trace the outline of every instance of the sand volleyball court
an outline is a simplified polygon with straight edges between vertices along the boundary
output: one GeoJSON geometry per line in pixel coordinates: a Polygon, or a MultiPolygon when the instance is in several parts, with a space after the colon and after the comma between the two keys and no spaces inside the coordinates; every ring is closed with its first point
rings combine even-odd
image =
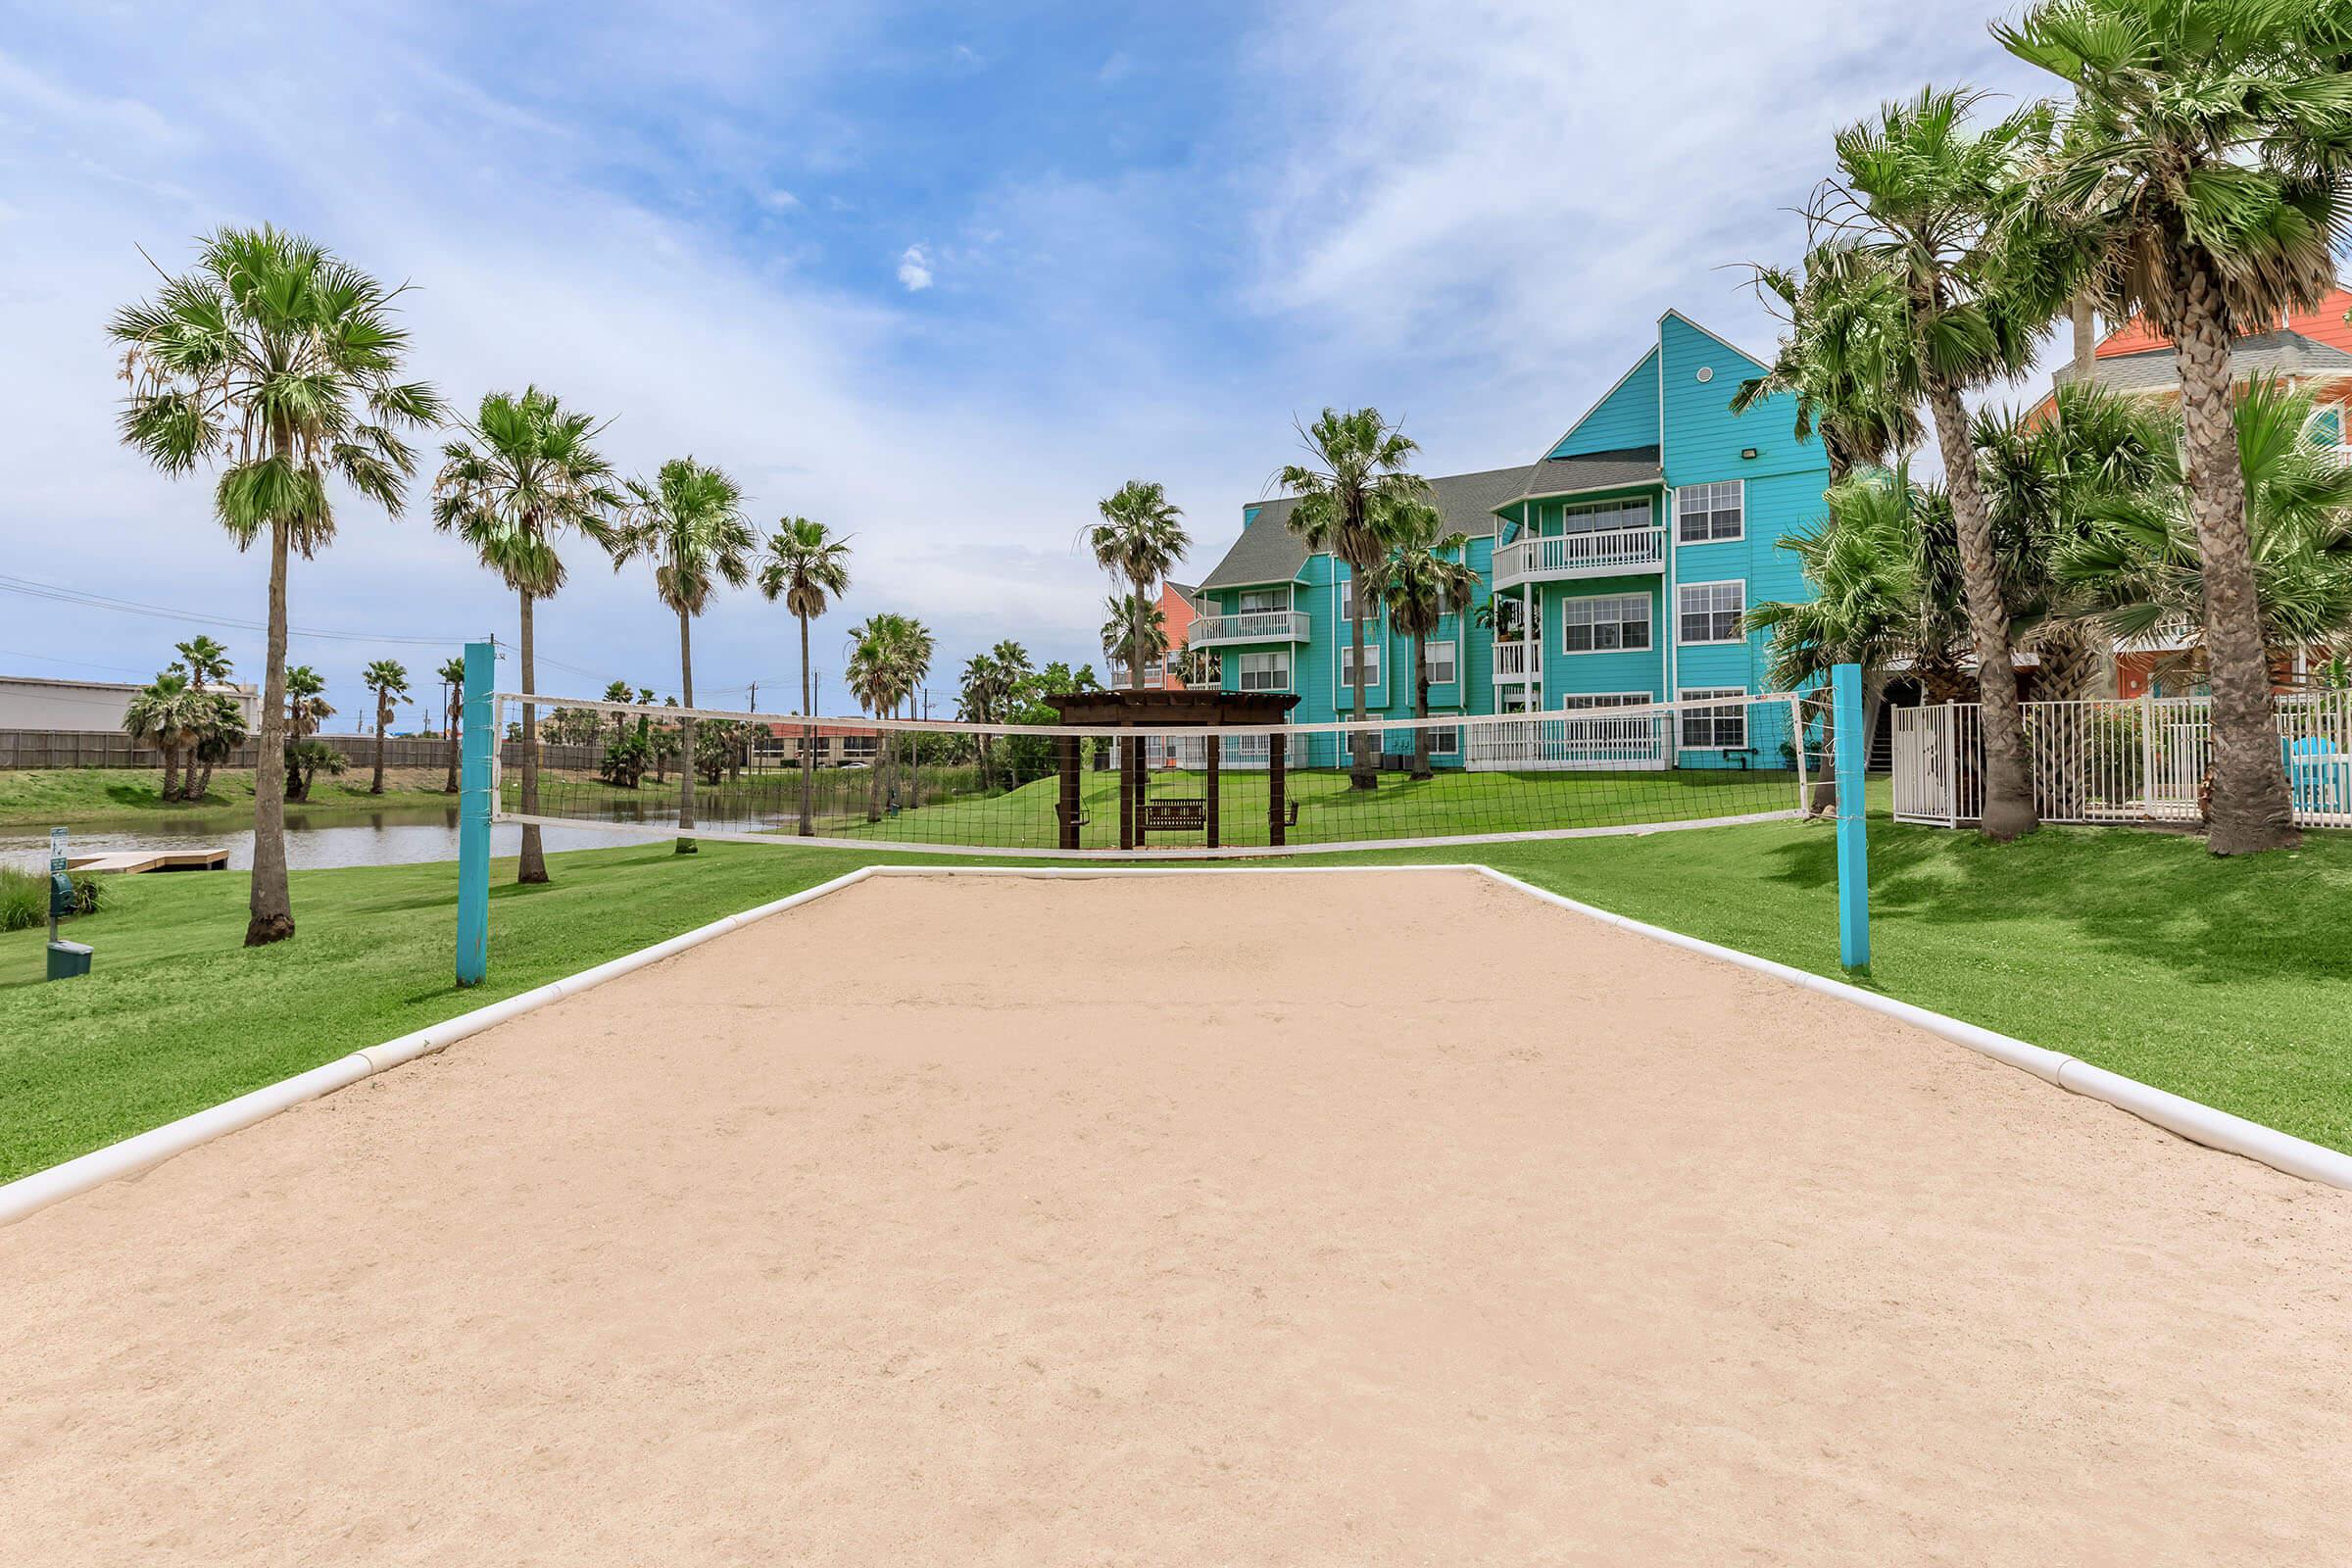
{"type": "Polygon", "coordinates": [[[11,1564],[397,1564],[2342,1563],[2352,1492],[2352,1197],[2214,1152],[1875,1014],[1555,909],[1468,874],[867,881],[0,1229],[0,1529],[11,1564]]]}

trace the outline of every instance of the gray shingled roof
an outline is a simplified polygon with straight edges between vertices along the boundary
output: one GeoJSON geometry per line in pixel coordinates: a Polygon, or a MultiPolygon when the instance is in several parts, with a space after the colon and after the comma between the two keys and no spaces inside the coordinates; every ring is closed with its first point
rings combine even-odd
{"type": "MultiPolygon", "coordinates": [[[[1286,497],[1262,503],[1254,518],[1200,586],[1201,590],[1293,580],[1308,557],[1304,543],[1286,526],[1295,499],[1286,497]]],[[[1493,510],[1517,497],[1528,469],[1517,466],[1429,479],[1432,496],[1448,531],[1459,531],[1475,537],[1492,536],[1497,523],[1493,510]]]]}
{"type": "Polygon", "coordinates": [[[1497,505],[1517,500],[1588,492],[1643,484],[1663,483],[1659,447],[1653,445],[1564,457],[1545,457],[1524,471],[1522,487],[1497,505]]]}
{"type": "MultiPolygon", "coordinates": [[[[2240,337],[2231,343],[2232,373],[2239,376],[2335,374],[2352,374],[2352,354],[2289,330],[2280,329],[2240,337]]],[[[2172,389],[2179,385],[2175,350],[2165,347],[2140,353],[2095,360],[2093,374],[2096,384],[2111,391],[2132,392],[2172,389]]],[[[2054,384],[2069,384],[2077,378],[2071,364],[2054,371],[2054,384]]]]}

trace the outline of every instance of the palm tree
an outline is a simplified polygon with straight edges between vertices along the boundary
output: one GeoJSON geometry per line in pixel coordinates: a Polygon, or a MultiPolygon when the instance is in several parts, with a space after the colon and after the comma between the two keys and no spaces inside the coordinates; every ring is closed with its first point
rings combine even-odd
{"type": "MultiPolygon", "coordinates": [[[[1404,466],[1419,448],[1372,408],[1342,413],[1326,407],[1313,424],[1298,431],[1310,462],[1284,466],[1275,482],[1298,499],[1287,520],[1311,551],[1331,553],[1358,582],[1387,552],[1390,542],[1386,529],[1399,503],[1421,498],[1426,484],[1404,466]]],[[[1353,592],[1349,620],[1354,722],[1351,788],[1369,790],[1377,786],[1374,737],[1365,729],[1364,626],[1370,608],[1370,595],[1353,592]]]]}
{"type": "Polygon", "coordinates": [[[2055,419],[2034,420],[2010,412],[1981,411],[1971,433],[2003,570],[2004,592],[2020,643],[2035,653],[2038,697],[2065,702],[2089,696],[2111,647],[2095,627],[2066,613],[2068,591],[2052,571],[2056,556],[2088,533],[2093,509],[2110,498],[2138,495],[2178,469],[2178,430],[2169,417],[2143,404],[2080,381],[2057,389],[2055,419]]]}
{"type": "MultiPolygon", "coordinates": [[[[717,579],[740,589],[753,579],[751,559],[758,542],[740,508],[741,490],[722,470],[686,457],[664,462],[652,481],[631,480],[628,512],[612,537],[612,550],[615,570],[641,556],[653,562],[658,597],[678,615],[682,704],[688,710],[694,707],[691,653],[691,622],[705,610],[717,579]]],[[[682,719],[678,825],[683,831],[694,827],[694,795],[697,754],[693,718],[682,719]]],[[[674,845],[678,854],[696,853],[696,841],[682,833],[674,845]]]]}
{"type": "Polygon", "coordinates": [[[1099,636],[1107,661],[1127,667],[1130,689],[1141,689],[1143,666],[1164,658],[1168,647],[1164,612],[1157,605],[1139,594],[1127,593],[1105,599],[1105,618],[1099,636]]]}
{"type": "Polygon", "coordinates": [[[238,700],[223,693],[202,693],[192,733],[191,766],[202,764],[192,787],[183,787],[184,798],[197,801],[206,800],[215,767],[225,760],[250,739],[238,700]]]}
{"type": "Polygon", "coordinates": [[[163,758],[164,771],[161,799],[168,803],[184,799],[180,779],[180,756],[196,726],[198,698],[187,676],[176,667],[160,672],[153,681],[134,696],[125,710],[122,727],[132,740],[154,745],[163,758]]]}
{"type": "MultiPolygon", "coordinates": [[[[878,718],[890,717],[906,696],[909,653],[906,646],[907,621],[905,616],[884,612],[872,615],[852,630],[845,674],[858,706],[878,718]]],[[[875,752],[868,780],[867,822],[881,820],[885,778],[891,760],[890,731],[877,731],[875,752]]]]}
{"type": "Polygon", "coordinates": [[[393,715],[394,703],[409,701],[409,677],[404,664],[396,661],[380,660],[369,662],[363,671],[363,684],[374,697],[374,755],[370,794],[383,794],[386,727],[393,715]]]}
{"type": "MultiPolygon", "coordinates": [[[[846,593],[850,580],[847,565],[850,538],[835,538],[823,524],[796,515],[779,519],[778,530],[767,541],[767,554],[758,572],[760,591],[771,604],[780,598],[799,622],[801,653],[802,715],[813,717],[812,668],[809,654],[809,623],[846,593]]],[[[801,738],[801,794],[799,829],[801,836],[813,836],[813,808],[815,730],[809,725],[801,738]]]]}
{"type": "Polygon", "coordinates": [[[287,719],[286,731],[293,740],[303,740],[317,731],[324,719],[333,715],[336,710],[322,698],[326,687],[325,679],[312,665],[291,666],[286,672],[287,719]]]}
{"type": "Polygon", "coordinates": [[[1785,393],[1794,398],[1796,439],[1821,438],[1833,486],[1844,481],[1858,466],[1880,464],[1916,446],[1922,437],[1913,391],[1919,384],[1900,279],[1884,255],[1837,240],[1812,248],[1799,270],[1754,267],[1754,290],[1788,326],[1766,374],[1741,382],[1731,403],[1732,413],[1744,414],[1768,397],[1785,393]]]}
{"type": "Polygon", "coordinates": [[[2271,677],[2232,405],[2231,337],[2278,320],[2284,310],[2313,306],[2335,285],[2335,255],[2352,202],[2352,96],[2345,93],[2347,37],[2335,7],[2252,0],[2047,0],[1993,33],[2012,54],[2069,82],[2075,93],[2060,145],[2037,180],[2034,213],[2089,235],[2096,252],[2089,284],[2112,318],[2144,313],[2175,345],[2204,603],[2198,607],[2211,677],[2214,760],[2209,849],[2218,854],[2253,853],[2296,843],[2289,789],[2274,726],[2271,677]]]}
{"type": "MultiPolygon", "coordinates": [[[[618,705],[628,705],[631,701],[634,689],[625,681],[612,681],[601,698],[604,703],[618,705]]],[[[614,728],[612,745],[617,746],[624,741],[628,719],[626,714],[616,712],[612,715],[614,728]]]]}
{"type": "Polygon", "coordinates": [[[174,665],[186,669],[192,688],[202,692],[225,683],[233,668],[225,648],[208,635],[200,635],[188,641],[174,644],[175,652],[180,656],[174,665]]]}
{"type": "Polygon", "coordinates": [[[1180,648],[1177,657],[1178,679],[1187,687],[1215,687],[1221,678],[1221,658],[1215,649],[1192,646],[1188,643],[1180,648]]]}
{"type": "Polygon", "coordinates": [[[460,788],[461,738],[463,726],[463,700],[466,681],[465,661],[462,655],[446,660],[435,672],[443,688],[446,740],[446,768],[444,793],[457,794],[460,788]]]}
{"type": "MultiPolygon", "coordinates": [[[[566,572],[555,546],[563,529],[574,528],[599,544],[609,543],[612,516],[622,503],[610,464],[593,446],[602,429],[588,414],[564,410],[555,396],[530,385],[519,397],[499,391],[483,396],[473,422],[444,447],[444,464],[434,483],[435,527],[457,535],[519,597],[519,678],[524,693],[536,692],[534,605],[560,591],[566,572]]],[[[535,815],[539,805],[539,739],[535,706],[525,702],[521,710],[521,812],[535,815]]],[[[538,824],[525,823],[522,832],[516,882],[548,882],[538,824]]]]}
{"type": "MultiPolygon", "coordinates": [[[[1483,579],[1467,563],[1468,537],[1464,532],[1443,533],[1444,519],[1435,507],[1419,499],[1399,503],[1389,521],[1390,549],[1362,579],[1365,591],[1385,604],[1396,630],[1412,639],[1415,678],[1415,717],[1427,720],[1430,683],[1425,641],[1447,613],[1459,613],[1481,587],[1483,579]]],[[[1412,779],[1425,780],[1433,776],[1429,759],[1429,729],[1415,727],[1412,779]]]]}
{"type": "MultiPolygon", "coordinates": [[[[2284,662],[2299,648],[2344,646],[2352,637],[2352,472],[2310,444],[2305,432],[2314,406],[2310,395],[2265,378],[2248,385],[2236,406],[2234,422],[2243,481],[2265,665],[2284,662]]],[[[2089,527],[2057,552],[2053,571],[2073,591],[2073,609],[2118,640],[2141,639],[2181,624],[2193,628],[2191,658],[2211,668],[2210,625],[2197,618],[2210,590],[2197,499],[2187,470],[2176,463],[2159,483],[2137,492],[2105,495],[2088,504],[2089,527]]],[[[2217,724],[2214,759],[2218,811],[2220,758],[2217,724]]]]}
{"type": "MultiPolygon", "coordinates": [[[[1990,522],[1977,473],[1962,391],[1994,375],[2019,373],[2030,365],[2034,335],[2047,320],[2003,300],[1995,220],[2013,202],[2022,161],[2047,140],[2047,113],[2031,110],[1979,134],[1967,123],[1978,93],[1930,88],[1839,132],[1835,141],[1841,178],[1826,183],[1814,205],[1813,221],[1885,265],[1900,281],[1900,303],[1913,354],[1886,357],[1887,371],[1915,368],[1943,458],[1981,687],[1985,780],[1981,830],[1994,841],[2009,841],[2038,826],[2028,768],[2017,680],[1990,522]]],[[[1915,388],[1902,386],[1891,395],[1906,402],[1915,388]]]]}
{"type": "MultiPolygon", "coordinates": [[[[1035,674],[1027,649],[1015,641],[1003,640],[987,653],[972,656],[964,668],[959,687],[958,714],[965,721],[987,726],[1009,722],[1012,709],[1035,674]]],[[[995,775],[995,737],[985,731],[978,736],[977,754],[983,789],[995,775]]]]}
{"type": "MultiPolygon", "coordinates": [[[[1124,608],[1133,627],[1133,646],[1142,647],[1149,639],[1144,625],[1147,611],[1155,603],[1153,589],[1191,547],[1180,510],[1168,502],[1160,482],[1130,480],[1097,506],[1102,520],[1088,530],[1087,543],[1097,564],[1133,590],[1124,608]]],[[[1142,659],[1129,661],[1130,690],[1143,690],[1142,659]]]]}
{"type": "Polygon", "coordinates": [[[221,228],[203,242],[195,270],[167,279],[155,299],[118,311],[108,332],[123,349],[122,375],[130,391],[120,422],[122,438],[172,477],[216,463],[215,515],[243,551],[267,536],[270,553],[263,725],[255,787],[255,843],[246,945],[256,947],[294,935],[283,837],[286,597],[290,557],[311,558],[332,540],[335,518],[327,481],[333,477],[397,516],[416,456],[398,432],[439,420],[442,403],[428,385],[397,379],[409,342],[392,310],[398,293],[312,242],[277,230],[221,228]]]}

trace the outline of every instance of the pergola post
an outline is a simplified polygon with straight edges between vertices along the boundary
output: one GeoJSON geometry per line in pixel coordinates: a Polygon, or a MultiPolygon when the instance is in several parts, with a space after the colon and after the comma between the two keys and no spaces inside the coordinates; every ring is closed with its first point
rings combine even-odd
{"type": "Polygon", "coordinates": [[[1205,844],[1207,848],[1213,849],[1221,847],[1220,822],[1220,767],[1222,744],[1221,731],[1212,727],[1206,732],[1204,765],[1204,780],[1205,844]]]}
{"type": "Polygon", "coordinates": [[[1080,849],[1081,790],[1081,755],[1084,743],[1078,736],[1058,736],[1058,848],[1065,850],[1080,849]]]}
{"type": "Polygon", "coordinates": [[[1123,851],[1135,849],[1138,838],[1138,819],[1140,814],[1134,776],[1135,748],[1132,729],[1125,729],[1113,742],[1119,746],[1119,848],[1123,851]]]}
{"type": "Polygon", "coordinates": [[[1286,736],[1277,730],[1269,735],[1268,745],[1269,815],[1268,829],[1270,847],[1282,847],[1286,844],[1287,830],[1285,795],[1286,791],[1286,736]]]}

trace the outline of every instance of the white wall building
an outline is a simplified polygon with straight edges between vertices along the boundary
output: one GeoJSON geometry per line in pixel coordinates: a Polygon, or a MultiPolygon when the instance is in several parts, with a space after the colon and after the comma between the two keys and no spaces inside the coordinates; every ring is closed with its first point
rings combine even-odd
{"type": "MultiPolygon", "coordinates": [[[[141,683],[120,683],[0,674],[0,729],[119,733],[129,703],[143,687],[141,683]]],[[[214,689],[237,700],[249,731],[258,727],[259,694],[254,686],[233,683],[214,689]]]]}

